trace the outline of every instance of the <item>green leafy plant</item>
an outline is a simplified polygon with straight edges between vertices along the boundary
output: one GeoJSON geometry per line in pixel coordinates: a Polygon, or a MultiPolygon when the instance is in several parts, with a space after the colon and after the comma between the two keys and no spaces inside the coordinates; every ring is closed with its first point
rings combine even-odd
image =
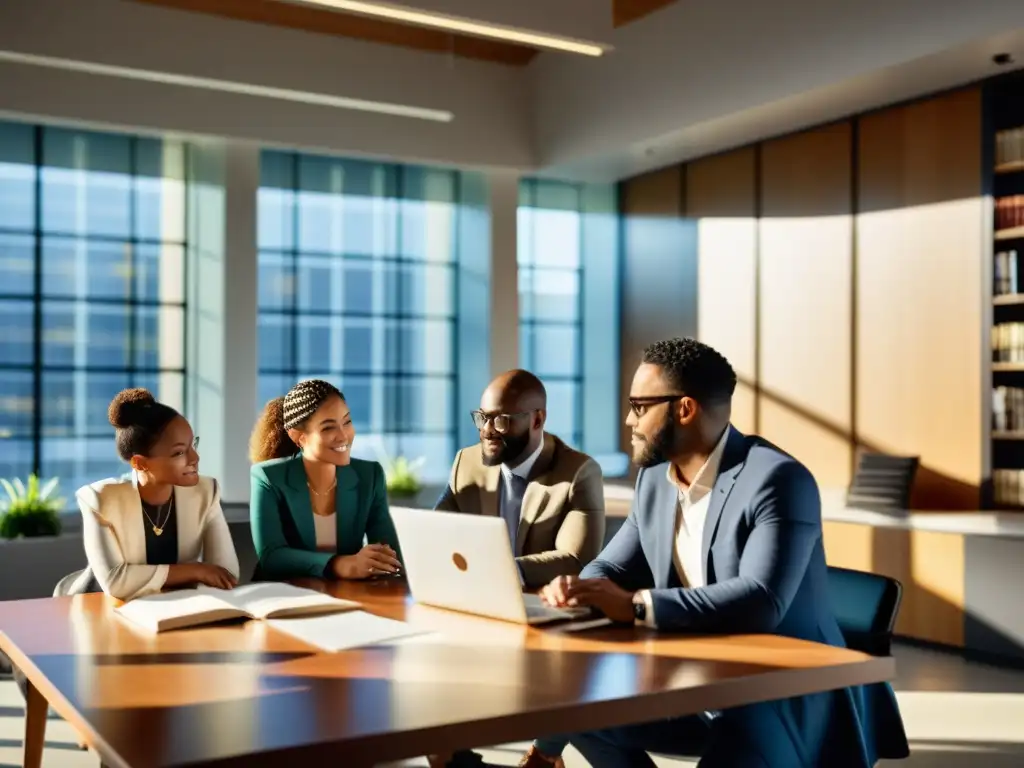
{"type": "Polygon", "coordinates": [[[425,457],[410,460],[403,456],[391,459],[383,448],[377,451],[384,469],[388,494],[396,497],[416,495],[421,489],[420,470],[425,461],[425,457]]]}
{"type": "Polygon", "coordinates": [[[0,501],[0,537],[7,539],[26,537],[57,536],[61,530],[60,514],[64,507],[66,500],[57,496],[58,478],[54,478],[41,485],[38,477],[34,474],[29,476],[27,484],[16,478],[12,480],[0,479],[0,484],[8,497],[0,501]]]}

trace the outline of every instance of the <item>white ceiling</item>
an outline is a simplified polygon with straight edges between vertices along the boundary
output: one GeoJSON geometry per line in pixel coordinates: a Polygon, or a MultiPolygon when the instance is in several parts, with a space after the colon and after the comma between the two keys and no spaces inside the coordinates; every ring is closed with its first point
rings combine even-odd
{"type": "Polygon", "coordinates": [[[596,61],[542,55],[531,68],[534,129],[542,167],[565,174],[581,168],[600,177],[619,177],[862,109],[966,81],[992,71],[990,56],[1005,44],[1024,60],[1018,34],[999,42],[997,36],[1024,30],[1024,0],[684,0],[616,32],[614,54],[596,61]]]}
{"type": "Polygon", "coordinates": [[[615,50],[600,58],[545,52],[525,69],[195,14],[123,0],[0,0],[0,49],[22,56],[22,61],[0,60],[0,113],[158,132],[227,137],[336,153],[388,157],[435,164],[500,168],[572,178],[610,180],[992,74],[991,55],[1006,49],[1024,64],[1024,0],[682,0],[624,28],[610,31],[610,0],[406,0],[405,4],[527,28],[610,42],[615,50]],[[455,119],[442,123],[313,103],[308,96],[380,101],[451,112],[455,119]],[[232,83],[232,91],[82,71],[82,63],[232,83]],[[68,62],[69,68],[25,63],[24,54],[68,62]],[[302,98],[274,97],[283,90],[302,98]]]}

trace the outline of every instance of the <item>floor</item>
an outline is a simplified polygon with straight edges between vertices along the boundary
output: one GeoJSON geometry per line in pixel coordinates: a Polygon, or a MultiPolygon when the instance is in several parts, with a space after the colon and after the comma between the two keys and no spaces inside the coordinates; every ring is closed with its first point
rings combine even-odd
{"type": "MultiPolygon", "coordinates": [[[[900,644],[896,649],[898,676],[895,685],[907,731],[912,741],[912,757],[905,761],[882,762],[880,766],[911,768],[953,768],[981,766],[988,768],[1020,768],[1024,761],[1024,670],[1005,669],[982,663],[965,661],[955,655],[900,644]]],[[[11,768],[21,765],[21,740],[23,732],[22,701],[12,681],[4,680],[0,682],[0,768],[11,768]]],[[[94,755],[78,750],[70,727],[59,719],[52,719],[48,726],[47,748],[44,754],[44,768],[97,768],[98,760],[94,755]]],[[[498,766],[516,766],[525,745],[508,745],[484,752],[486,762],[498,766]]],[[[693,762],[661,759],[657,763],[663,768],[681,768],[693,766],[693,762]]],[[[585,764],[577,754],[571,752],[566,755],[567,768],[585,768],[585,764]]]]}

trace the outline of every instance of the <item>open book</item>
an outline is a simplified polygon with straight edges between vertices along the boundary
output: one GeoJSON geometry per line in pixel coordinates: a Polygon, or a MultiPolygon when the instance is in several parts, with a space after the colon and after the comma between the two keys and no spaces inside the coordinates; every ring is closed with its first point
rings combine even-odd
{"type": "Polygon", "coordinates": [[[339,599],[319,592],[282,583],[257,583],[226,590],[203,586],[192,589],[168,592],[137,598],[116,608],[115,612],[135,625],[155,633],[236,618],[264,619],[337,613],[361,608],[359,603],[339,599]]]}

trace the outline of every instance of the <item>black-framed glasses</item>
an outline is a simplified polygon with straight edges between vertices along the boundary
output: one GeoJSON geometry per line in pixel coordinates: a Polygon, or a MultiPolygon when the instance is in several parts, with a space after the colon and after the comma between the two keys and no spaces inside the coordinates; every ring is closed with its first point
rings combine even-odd
{"type": "Polygon", "coordinates": [[[686,396],[683,394],[676,394],[672,395],[663,395],[644,397],[631,397],[627,399],[631,410],[634,416],[639,417],[643,416],[649,407],[678,400],[686,396]]]}
{"type": "Polygon", "coordinates": [[[534,411],[525,411],[513,413],[509,413],[487,414],[480,410],[470,412],[476,428],[481,431],[485,429],[488,423],[493,424],[494,430],[502,434],[506,433],[511,427],[513,420],[524,416],[531,415],[534,411]]]}

